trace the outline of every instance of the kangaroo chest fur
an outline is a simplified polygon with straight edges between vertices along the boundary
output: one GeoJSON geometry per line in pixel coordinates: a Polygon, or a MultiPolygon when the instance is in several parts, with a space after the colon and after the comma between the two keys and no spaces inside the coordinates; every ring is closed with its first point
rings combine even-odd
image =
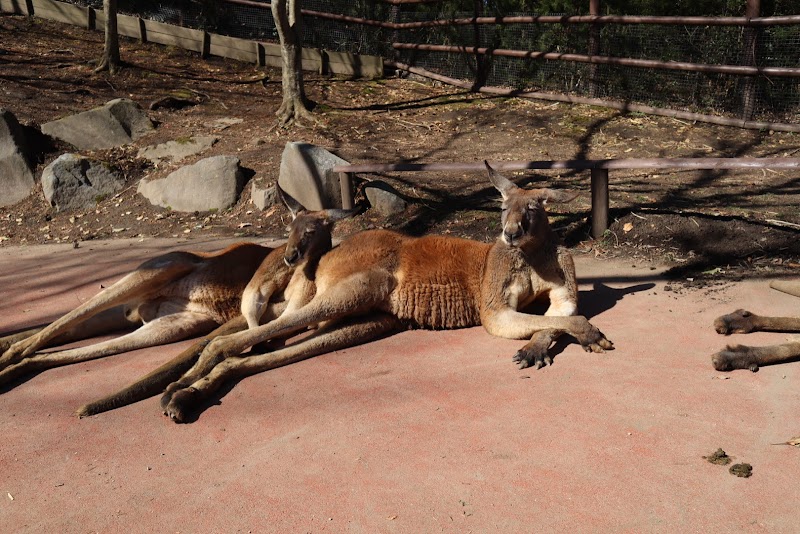
{"type": "Polygon", "coordinates": [[[569,255],[565,248],[557,246],[536,248],[529,250],[508,246],[498,241],[491,250],[487,264],[483,286],[484,303],[488,306],[507,305],[516,310],[523,309],[534,301],[549,298],[552,291],[565,289],[570,294],[572,289],[566,289],[567,278],[561,259],[561,255],[569,255]]]}

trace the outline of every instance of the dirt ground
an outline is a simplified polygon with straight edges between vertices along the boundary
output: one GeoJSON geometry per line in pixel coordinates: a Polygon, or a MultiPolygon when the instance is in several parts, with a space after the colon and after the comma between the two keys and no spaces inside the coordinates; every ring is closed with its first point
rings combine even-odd
{"type": "MultiPolygon", "coordinates": [[[[180,213],[154,207],[135,192],[142,176],[165,176],[178,165],[153,166],[135,156],[140,147],[194,135],[218,135],[219,141],[200,157],[232,153],[261,180],[276,181],[282,149],[289,140],[321,145],[351,162],[441,162],[456,161],[728,156],[788,157],[800,154],[799,134],[744,130],[584,106],[475,95],[462,90],[408,79],[357,80],[308,74],[306,90],[315,103],[319,125],[276,129],[274,115],[280,103],[280,71],[214,58],[203,60],[193,53],[129,40],[122,41],[123,70],[115,76],[93,73],[93,66],[102,49],[102,34],[47,21],[0,15],[0,106],[13,112],[24,125],[32,126],[103,104],[113,98],[128,97],[146,107],[169,94],[189,97],[197,104],[177,109],[159,108],[148,112],[159,127],[132,146],[86,154],[123,171],[130,186],[86,212],[56,212],[45,202],[40,189],[19,204],[0,209],[0,245],[82,242],[117,237],[204,239],[215,237],[281,237],[288,216],[281,206],[261,212],[250,201],[248,187],[236,207],[220,213],[180,213]],[[217,120],[233,118],[243,121],[223,129],[217,120]]],[[[514,175],[519,184],[577,189],[584,193],[572,204],[551,207],[552,220],[574,252],[673,265],[681,280],[702,283],[757,274],[766,276],[800,274],[800,178],[785,170],[679,172],[665,171],[615,171],[611,173],[611,227],[602,240],[589,239],[589,177],[587,172],[531,173],[514,175]]],[[[432,231],[490,241],[496,237],[499,220],[497,196],[483,174],[445,173],[397,174],[379,176],[397,187],[411,201],[408,211],[387,221],[368,211],[336,228],[342,236],[364,228],[383,226],[418,234],[432,231]]],[[[36,174],[68,147],[50,146],[41,158],[36,174]]]]}

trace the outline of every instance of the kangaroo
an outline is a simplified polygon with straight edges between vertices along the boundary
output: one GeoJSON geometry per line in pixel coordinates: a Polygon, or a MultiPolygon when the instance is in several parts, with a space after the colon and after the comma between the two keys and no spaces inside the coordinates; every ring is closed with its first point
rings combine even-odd
{"type": "Polygon", "coordinates": [[[315,273],[316,294],[306,303],[289,303],[289,309],[272,322],[228,336],[217,337],[206,347],[197,362],[208,374],[190,373],[168,388],[162,400],[165,414],[178,423],[186,421],[188,412],[230,378],[239,378],[324,353],[363,343],[405,328],[447,329],[483,325],[490,334],[506,338],[531,340],[512,357],[521,369],[553,363],[547,352],[552,342],[564,332],[576,338],[586,351],[597,352],[613,349],[613,344],[584,317],[577,315],[577,287],[573,260],[550,227],[545,209],[546,202],[569,202],[578,194],[547,189],[523,190],[485,164],[490,180],[502,197],[502,235],[492,244],[445,236],[411,237],[387,230],[371,230],[352,235],[320,260],[315,273]],[[238,355],[248,347],[313,324],[320,326],[312,335],[272,352],[243,358],[238,355]],[[549,298],[550,305],[543,317],[519,312],[538,298],[549,298]]]}
{"type": "MultiPolygon", "coordinates": [[[[748,369],[753,372],[757,372],[760,366],[782,363],[800,359],[800,340],[777,345],[756,347],[741,345],[729,345],[724,349],[712,355],[712,364],[717,371],[729,371],[739,369],[748,369]]],[[[714,322],[715,329],[719,334],[729,335],[733,333],[749,333],[758,331],[781,332],[800,332],[800,318],[792,317],[775,317],[759,316],[742,309],[717,318],[714,322]]],[[[772,281],[770,287],[800,298],[800,281],[772,281]]]]}
{"type": "Polygon", "coordinates": [[[58,366],[168,343],[207,333],[239,314],[240,301],[243,290],[261,263],[273,249],[253,243],[238,243],[216,253],[177,251],[158,256],[143,263],[132,272],[44,328],[10,336],[10,345],[0,357],[0,385],[25,374],[58,366]],[[134,327],[141,325],[125,335],[79,348],[43,353],[42,349],[134,327]]]}
{"type": "Polygon", "coordinates": [[[321,212],[306,212],[299,203],[287,194],[278,190],[280,198],[290,211],[292,218],[291,228],[295,228],[286,244],[272,250],[262,262],[242,292],[240,308],[241,312],[175,357],[136,382],[113,394],[80,407],[75,414],[82,418],[126,405],[163,392],[166,386],[181,377],[196,361],[204,347],[217,336],[234,333],[273,319],[286,309],[289,298],[310,300],[313,295],[313,284],[290,283],[296,268],[312,269],[321,256],[332,248],[332,230],[334,221],[354,214],[353,210],[328,210],[321,212]],[[290,263],[283,258],[292,258],[290,263]]]}

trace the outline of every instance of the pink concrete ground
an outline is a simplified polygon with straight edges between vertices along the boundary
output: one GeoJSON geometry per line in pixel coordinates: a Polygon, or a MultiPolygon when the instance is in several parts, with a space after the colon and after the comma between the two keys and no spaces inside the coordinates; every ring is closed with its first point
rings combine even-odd
{"type": "MultiPolygon", "coordinates": [[[[576,344],[560,345],[554,367],[519,372],[509,359],[522,342],[492,338],[480,328],[445,332],[410,332],[245,379],[189,425],[176,425],[161,415],[156,398],[81,421],[71,414],[77,406],[121,387],[177,352],[185,343],[49,370],[0,395],[0,531],[14,532],[800,532],[800,448],[770,445],[800,434],[800,363],[724,374],[713,371],[708,358],[727,341],[710,327],[714,317],[742,306],[758,313],[797,314],[799,300],[768,289],[763,279],[707,290],[667,292],[657,270],[578,256],[583,311],[616,343],[617,351],[587,355],[576,344]],[[738,478],[701,458],[719,448],[754,467],[751,479],[738,478]]],[[[174,241],[124,242],[0,249],[0,332],[34,324],[66,312],[145,258],[177,246],[174,241]]],[[[781,333],[733,337],[752,344],[776,343],[786,338],[781,333]]],[[[192,243],[190,248],[218,248],[222,242],[192,243]]]]}

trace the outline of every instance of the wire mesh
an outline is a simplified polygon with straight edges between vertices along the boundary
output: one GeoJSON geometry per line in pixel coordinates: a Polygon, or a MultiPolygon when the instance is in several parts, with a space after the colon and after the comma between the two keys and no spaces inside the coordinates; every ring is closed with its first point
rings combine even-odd
{"type": "MultiPolygon", "coordinates": [[[[487,85],[588,96],[765,121],[796,123],[800,115],[800,78],[699,73],[612,65],[592,65],[574,62],[392,49],[391,42],[396,42],[581,54],[590,53],[590,24],[531,24],[440,26],[433,28],[395,30],[307,16],[303,17],[304,45],[314,48],[382,56],[448,76],[487,85]]],[[[800,25],[749,29],[731,26],[636,25],[606,24],[598,28],[597,54],[603,56],[708,64],[800,67],[800,25]],[[755,42],[756,55],[748,59],[749,42],[755,42]]],[[[278,38],[270,8],[252,6],[209,0],[181,0],[161,3],[145,0],[120,0],[120,12],[189,27],[201,28],[234,37],[274,41],[278,38]]],[[[303,9],[381,21],[404,22],[473,17],[475,12],[455,12],[446,3],[439,7],[396,6],[369,0],[302,0],[303,9]]],[[[102,0],[72,0],[76,3],[102,9],[102,0]]],[[[531,13],[494,13],[501,16],[531,15],[531,13]]]]}

